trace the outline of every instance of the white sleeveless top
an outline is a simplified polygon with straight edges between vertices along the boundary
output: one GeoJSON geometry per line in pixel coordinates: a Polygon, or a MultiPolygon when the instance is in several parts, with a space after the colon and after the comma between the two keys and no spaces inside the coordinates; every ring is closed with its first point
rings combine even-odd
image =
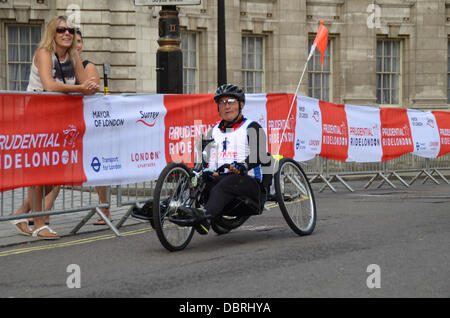
{"type": "MultiPolygon", "coordinates": [[[[57,82],[64,83],[63,73],[66,84],[70,84],[74,85],[76,83],[74,63],[71,59],[69,53],[67,53],[64,61],[59,64],[55,53],[51,54],[53,63],[52,74],[53,79],[57,82]]],[[[40,76],[39,75],[39,71],[36,66],[33,58],[28,87],[27,86],[27,91],[36,91],[40,92],[44,91],[40,76]]]]}
{"type": "MultiPolygon", "coordinates": [[[[211,149],[210,157],[209,168],[215,170],[224,164],[230,164],[234,162],[244,162],[249,155],[250,152],[248,136],[248,127],[253,121],[246,119],[246,121],[238,128],[236,130],[223,132],[219,129],[218,125],[214,126],[212,130],[212,137],[216,145],[216,148],[211,149]]],[[[249,170],[248,175],[253,177],[261,182],[262,178],[261,165],[249,170]]]]}

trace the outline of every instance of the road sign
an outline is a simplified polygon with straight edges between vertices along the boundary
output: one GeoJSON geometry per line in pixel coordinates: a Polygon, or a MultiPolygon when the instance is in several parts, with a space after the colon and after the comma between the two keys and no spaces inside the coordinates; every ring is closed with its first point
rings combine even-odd
{"type": "Polygon", "coordinates": [[[156,6],[161,6],[174,5],[178,6],[189,5],[199,5],[201,4],[201,0],[135,0],[135,5],[156,6]]]}

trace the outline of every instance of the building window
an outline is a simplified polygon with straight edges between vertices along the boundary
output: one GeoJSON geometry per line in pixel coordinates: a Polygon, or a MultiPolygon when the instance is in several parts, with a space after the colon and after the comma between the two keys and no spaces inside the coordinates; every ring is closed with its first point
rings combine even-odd
{"type": "Polygon", "coordinates": [[[383,39],[381,40],[377,40],[377,51],[376,74],[376,95],[378,104],[400,104],[401,72],[401,40],[383,39]]]}
{"type": "MultiPolygon", "coordinates": [[[[332,42],[329,38],[323,59],[324,65],[323,67],[320,60],[322,55],[318,49],[315,50],[313,55],[308,63],[308,96],[319,99],[325,101],[330,101],[331,73],[331,60],[332,42]]],[[[308,45],[308,52],[310,52],[312,46],[315,38],[310,38],[308,45]]]]}
{"type": "Polygon", "coordinates": [[[249,36],[243,36],[242,39],[242,84],[243,88],[246,93],[259,93],[263,92],[264,60],[263,37],[249,36]]]}
{"type": "Polygon", "coordinates": [[[193,94],[198,92],[198,62],[197,58],[198,47],[197,34],[196,32],[182,31],[181,34],[181,46],[183,57],[183,94],[193,94]]]}
{"type": "Polygon", "coordinates": [[[7,75],[8,89],[10,90],[25,91],[27,87],[33,56],[38,46],[41,39],[41,25],[7,25],[7,75]]]}

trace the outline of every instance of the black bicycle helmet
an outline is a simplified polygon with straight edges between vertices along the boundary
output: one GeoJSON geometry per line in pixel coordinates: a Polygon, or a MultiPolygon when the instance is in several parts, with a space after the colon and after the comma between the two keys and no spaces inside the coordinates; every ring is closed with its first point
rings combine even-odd
{"type": "Polygon", "coordinates": [[[237,99],[240,102],[244,102],[245,104],[245,95],[243,90],[237,86],[232,84],[223,84],[217,88],[214,98],[215,102],[218,103],[219,99],[225,96],[233,97],[237,99]]]}

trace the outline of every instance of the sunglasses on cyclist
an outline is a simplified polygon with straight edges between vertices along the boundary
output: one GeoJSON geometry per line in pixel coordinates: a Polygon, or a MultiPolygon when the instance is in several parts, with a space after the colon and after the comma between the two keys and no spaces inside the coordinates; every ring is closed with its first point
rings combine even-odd
{"type": "Polygon", "coordinates": [[[238,99],[231,98],[227,100],[221,100],[217,103],[220,105],[232,104],[236,102],[237,100],[238,99]]]}
{"type": "Polygon", "coordinates": [[[56,32],[62,34],[66,32],[67,31],[71,34],[73,35],[75,32],[75,28],[58,27],[57,27],[56,30],[56,32]]]}

